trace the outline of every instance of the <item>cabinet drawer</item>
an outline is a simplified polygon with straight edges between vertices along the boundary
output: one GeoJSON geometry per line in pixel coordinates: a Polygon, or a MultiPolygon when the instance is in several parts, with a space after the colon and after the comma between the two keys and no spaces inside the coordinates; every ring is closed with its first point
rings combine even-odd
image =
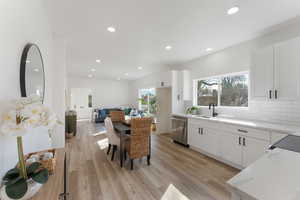
{"type": "Polygon", "coordinates": [[[270,141],[270,133],[271,132],[267,131],[256,129],[246,127],[230,125],[224,125],[223,124],[222,129],[230,132],[233,133],[245,136],[254,138],[263,140],[270,141]]]}
{"type": "Polygon", "coordinates": [[[199,127],[206,128],[213,128],[217,127],[216,125],[221,123],[216,122],[212,122],[204,119],[196,119],[192,118],[187,121],[191,124],[195,124],[199,126],[199,127]]]}

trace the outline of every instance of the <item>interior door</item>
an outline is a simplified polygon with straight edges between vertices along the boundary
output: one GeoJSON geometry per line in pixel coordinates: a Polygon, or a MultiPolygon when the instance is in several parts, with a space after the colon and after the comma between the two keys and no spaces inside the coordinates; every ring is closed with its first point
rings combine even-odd
{"type": "Polygon", "coordinates": [[[259,158],[265,153],[269,146],[269,142],[267,141],[257,139],[246,137],[245,138],[245,144],[243,147],[243,167],[247,167],[248,166],[259,158]]]}
{"type": "Polygon", "coordinates": [[[277,92],[277,99],[282,100],[300,100],[300,38],[296,38],[285,42],[280,43],[275,46],[275,89],[277,92]]]}
{"type": "Polygon", "coordinates": [[[242,166],[242,153],[241,136],[236,134],[233,134],[228,132],[224,132],[219,134],[220,139],[219,141],[220,153],[219,153],[221,157],[222,158],[227,161],[229,161],[237,165],[242,166]]]}
{"type": "Polygon", "coordinates": [[[72,88],[71,91],[71,109],[72,109],[76,110],[78,119],[87,119],[91,118],[91,115],[92,109],[88,107],[90,106],[88,104],[89,96],[91,93],[91,89],[85,88],[72,88]]]}
{"type": "Polygon", "coordinates": [[[270,95],[273,96],[274,74],[274,49],[273,47],[270,47],[258,50],[257,50],[253,53],[252,57],[250,81],[251,83],[251,95],[252,99],[259,99],[263,100],[270,99],[270,95]],[[271,95],[270,93],[271,90],[271,95]]]}

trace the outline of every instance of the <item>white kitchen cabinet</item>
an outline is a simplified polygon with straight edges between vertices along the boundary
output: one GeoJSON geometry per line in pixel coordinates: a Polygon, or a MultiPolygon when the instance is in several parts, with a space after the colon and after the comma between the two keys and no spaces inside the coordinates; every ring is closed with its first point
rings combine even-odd
{"type": "Polygon", "coordinates": [[[274,72],[273,74],[274,69],[274,65],[273,58],[274,51],[273,47],[269,47],[267,48],[255,51],[252,57],[252,62],[250,75],[251,83],[251,95],[252,99],[257,99],[261,100],[270,99],[270,95],[272,95],[273,87],[274,83],[273,80],[274,72]]]}
{"type": "Polygon", "coordinates": [[[186,70],[182,70],[184,71],[172,71],[172,112],[175,113],[183,113],[185,112],[184,107],[185,109],[185,105],[184,101],[188,101],[192,99],[191,90],[192,86],[191,82],[190,71],[186,70]]]}
{"type": "Polygon", "coordinates": [[[243,154],[243,162],[242,166],[245,167],[249,166],[252,163],[262,156],[266,151],[268,148],[271,142],[263,140],[248,137],[244,137],[242,138],[243,154]]]}
{"type": "Polygon", "coordinates": [[[216,156],[218,152],[218,136],[217,132],[213,129],[207,128],[204,127],[202,131],[201,138],[201,144],[200,148],[205,151],[211,154],[216,156]]]}
{"type": "Polygon", "coordinates": [[[201,146],[200,131],[201,131],[198,125],[196,124],[189,123],[188,126],[188,144],[195,147],[199,148],[200,144],[201,146]]]}
{"type": "Polygon", "coordinates": [[[202,123],[204,121],[199,121],[198,125],[194,123],[189,123],[188,126],[188,144],[191,146],[206,152],[212,155],[217,155],[218,151],[218,138],[217,131],[213,129],[205,127],[202,123]]]}
{"type": "Polygon", "coordinates": [[[220,124],[217,122],[199,119],[189,119],[188,128],[188,142],[191,147],[195,147],[195,149],[201,150],[202,153],[207,153],[209,157],[211,154],[216,158],[229,164],[232,164],[232,166],[240,168],[246,167],[262,156],[266,151],[270,145],[271,135],[270,137],[270,132],[262,130],[251,128],[247,128],[235,125],[220,124]]]}
{"type": "Polygon", "coordinates": [[[251,98],[261,100],[280,100],[284,101],[289,100],[300,100],[300,59],[299,55],[300,49],[300,38],[294,38],[294,39],[276,44],[272,46],[267,48],[261,49],[255,51],[252,56],[251,69],[251,74],[250,78],[251,82],[251,98]]]}
{"type": "Polygon", "coordinates": [[[285,42],[280,43],[275,45],[275,52],[274,56],[275,60],[275,81],[274,90],[276,97],[274,98],[281,100],[296,100],[300,99],[300,58],[299,54],[300,50],[300,38],[296,38],[285,42]]]}
{"type": "Polygon", "coordinates": [[[220,149],[220,157],[225,160],[240,166],[242,165],[242,144],[241,146],[242,139],[240,135],[224,132],[221,134],[220,135],[219,143],[220,149]]]}

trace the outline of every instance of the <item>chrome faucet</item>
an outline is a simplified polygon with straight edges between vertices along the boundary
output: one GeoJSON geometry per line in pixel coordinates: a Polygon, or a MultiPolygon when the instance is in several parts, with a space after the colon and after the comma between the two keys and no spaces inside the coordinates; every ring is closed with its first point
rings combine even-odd
{"type": "Polygon", "coordinates": [[[217,105],[213,103],[210,103],[209,105],[209,109],[210,111],[212,106],[213,108],[212,117],[215,117],[219,114],[215,112],[215,108],[217,105]]]}

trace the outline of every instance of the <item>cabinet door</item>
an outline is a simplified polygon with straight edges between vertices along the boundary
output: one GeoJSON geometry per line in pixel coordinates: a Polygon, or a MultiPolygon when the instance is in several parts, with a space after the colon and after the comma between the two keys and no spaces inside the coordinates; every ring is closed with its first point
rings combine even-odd
{"type": "Polygon", "coordinates": [[[199,148],[200,144],[198,143],[201,141],[200,136],[201,138],[200,134],[200,130],[198,126],[198,125],[190,123],[188,125],[188,144],[194,147],[195,147],[199,148]]]}
{"type": "Polygon", "coordinates": [[[242,147],[239,143],[239,138],[241,138],[241,136],[235,134],[227,133],[229,132],[224,132],[220,134],[219,135],[220,139],[219,141],[219,145],[220,151],[219,153],[221,158],[227,161],[229,161],[237,165],[242,165],[242,147]]]}
{"type": "Polygon", "coordinates": [[[218,135],[214,129],[207,128],[203,128],[203,133],[201,139],[200,146],[201,144],[201,149],[213,155],[217,155],[218,151],[218,135]]]}
{"type": "Polygon", "coordinates": [[[282,100],[296,100],[300,99],[300,55],[299,57],[300,51],[300,37],[295,39],[284,42],[275,45],[275,88],[274,88],[277,92],[277,99],[282,100]]]}
{"type": "Polygon", "coordinates": [[[243,167],[247,167],[248,166],[259,158],[265,153],[269,146],[269,141],[262,140],[246,137],[242,138],[245,140],[243,146],[243,167]]]}
{"type": "Polygon", "coordinates": [[[274,56],[274,52],[273,47],[268,47],[268,48],[257,50],[253,53],[252,57],[251,70],[250,81],[251,79],[251,95],[252,99],[256,99],[260,100],[271,99],[270,97],[270,91],[272,91],[274,83],[273,82],[274,72],[273,74],[274,64],[273,60],[274,56]]]}

